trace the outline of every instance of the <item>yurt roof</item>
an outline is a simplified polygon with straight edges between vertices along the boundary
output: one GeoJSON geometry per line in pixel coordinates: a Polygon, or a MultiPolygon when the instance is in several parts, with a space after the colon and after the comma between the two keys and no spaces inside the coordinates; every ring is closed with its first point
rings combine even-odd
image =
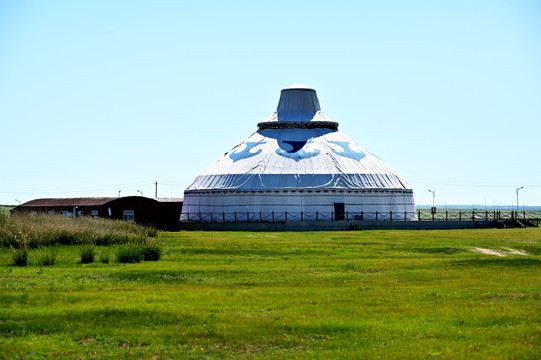
{"type": "Polygon", "coordinates": [[[338,124],[327,117],[321,110],[318,98],[315,90],[300,84],[296,84],[282,90],[277,109],[269,118],[258,124],[258,131],[236,146],[198,175],[186,191],[197,190],[250,190],[296,188],[317,189],[327,188],[348,189],[409,189],[409,186],[402,177],[380,159],[370,153],[338,130],[338,124]]]}

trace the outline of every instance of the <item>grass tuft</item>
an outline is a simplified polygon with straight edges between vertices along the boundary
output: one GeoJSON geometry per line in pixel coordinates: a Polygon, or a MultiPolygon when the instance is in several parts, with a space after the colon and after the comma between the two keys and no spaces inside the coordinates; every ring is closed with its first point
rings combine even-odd
{"type": "Polygon", "coordinates": [[[49,246],[51,247],[37,249],[36,251],[37,261],[40,266],[51,266],[55,264],[57,255],[58,253],[58,247],[56,246],[49,246]]]}
{"type": "Polygon", "coordinates": [[[81,257],[80,263],[84,264],[93,263],[94,261],[95,254],[95,250],[94,245],[90,244],[85,244],[87,245],[80,245],[79,247],[79,251],[80,259],[81,257]]]}
{"type": "Polygon", "coordinates": [[[150,241],[142,245],[143,260],[147,261],[159,261],[161,257],[162,253],[162,250],[160,244],[156,241],[150,241]]]}
{"type": "Polygon", "coordinates": [[[116,249],[116,256],[117,262],[122,263],[140,263],[143,259],[143,248],[141,244],[135,243],[130,243],[126,244],[119,245],[116,249]]]}
{"type": "Polygon", "coordinates": [[[26,247],[15,248],[11,245],[12,257],[12,264],[15,266],[26,266],[28,262],[28,251],[26,247]]]}
{"type": "Polygon", "coordinates": [[[100,253],[100,259],[101,263],[106,264],[108,264],[110,261],[109,252],[107,251],[105,251],[100,253]]]}

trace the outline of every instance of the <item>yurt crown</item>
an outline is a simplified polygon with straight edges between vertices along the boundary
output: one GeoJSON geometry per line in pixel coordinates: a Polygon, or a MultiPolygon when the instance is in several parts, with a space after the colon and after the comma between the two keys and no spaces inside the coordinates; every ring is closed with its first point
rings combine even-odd
{"type": "Polygon", "coordinates": [[[318,98],[315,90],[300,84],[296,84],[281,90],[280,98],[277,109],[269,121],[262,122],[258,123],[259,130],[270,129],[299,128],[325,128],[337,130],[339,123],[327,120],[326,116],[322,113],[318,98]]]}

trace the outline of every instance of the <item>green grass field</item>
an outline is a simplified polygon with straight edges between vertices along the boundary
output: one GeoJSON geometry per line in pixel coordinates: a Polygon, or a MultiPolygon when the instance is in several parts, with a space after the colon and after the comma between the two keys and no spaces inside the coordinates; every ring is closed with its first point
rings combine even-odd
{"type": "MultiPolygon", "coordinates": [[[[11,249],[0,247],[0,358],[165,358],[214,359],[219,358],[312,359],[538,359],[541,355],[541,229],[534,229],[425,231],[366,231],[298,233],[200,232],[160,233],[166,245],[161,261],[134,264],[102,263],[80,264],[76,246],[60,245],[55,266],[37,266],[34,250],[30,250],[28,267],[11,266],[11,249]],[[497,250],[497,255],[483,254],[473,249],[497,250]]],[[[98,247],[96,252],[112,250],[107,247],[98,247]]]]}

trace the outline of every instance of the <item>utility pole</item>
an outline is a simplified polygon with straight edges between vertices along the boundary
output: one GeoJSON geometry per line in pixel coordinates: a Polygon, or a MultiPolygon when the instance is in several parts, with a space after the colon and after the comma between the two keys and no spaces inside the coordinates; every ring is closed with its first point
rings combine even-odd
{"type": "Polygon", "coordinates": [[[156,179],[155,182],[155,198],[158,198],[158,183],[156,179]]]}

